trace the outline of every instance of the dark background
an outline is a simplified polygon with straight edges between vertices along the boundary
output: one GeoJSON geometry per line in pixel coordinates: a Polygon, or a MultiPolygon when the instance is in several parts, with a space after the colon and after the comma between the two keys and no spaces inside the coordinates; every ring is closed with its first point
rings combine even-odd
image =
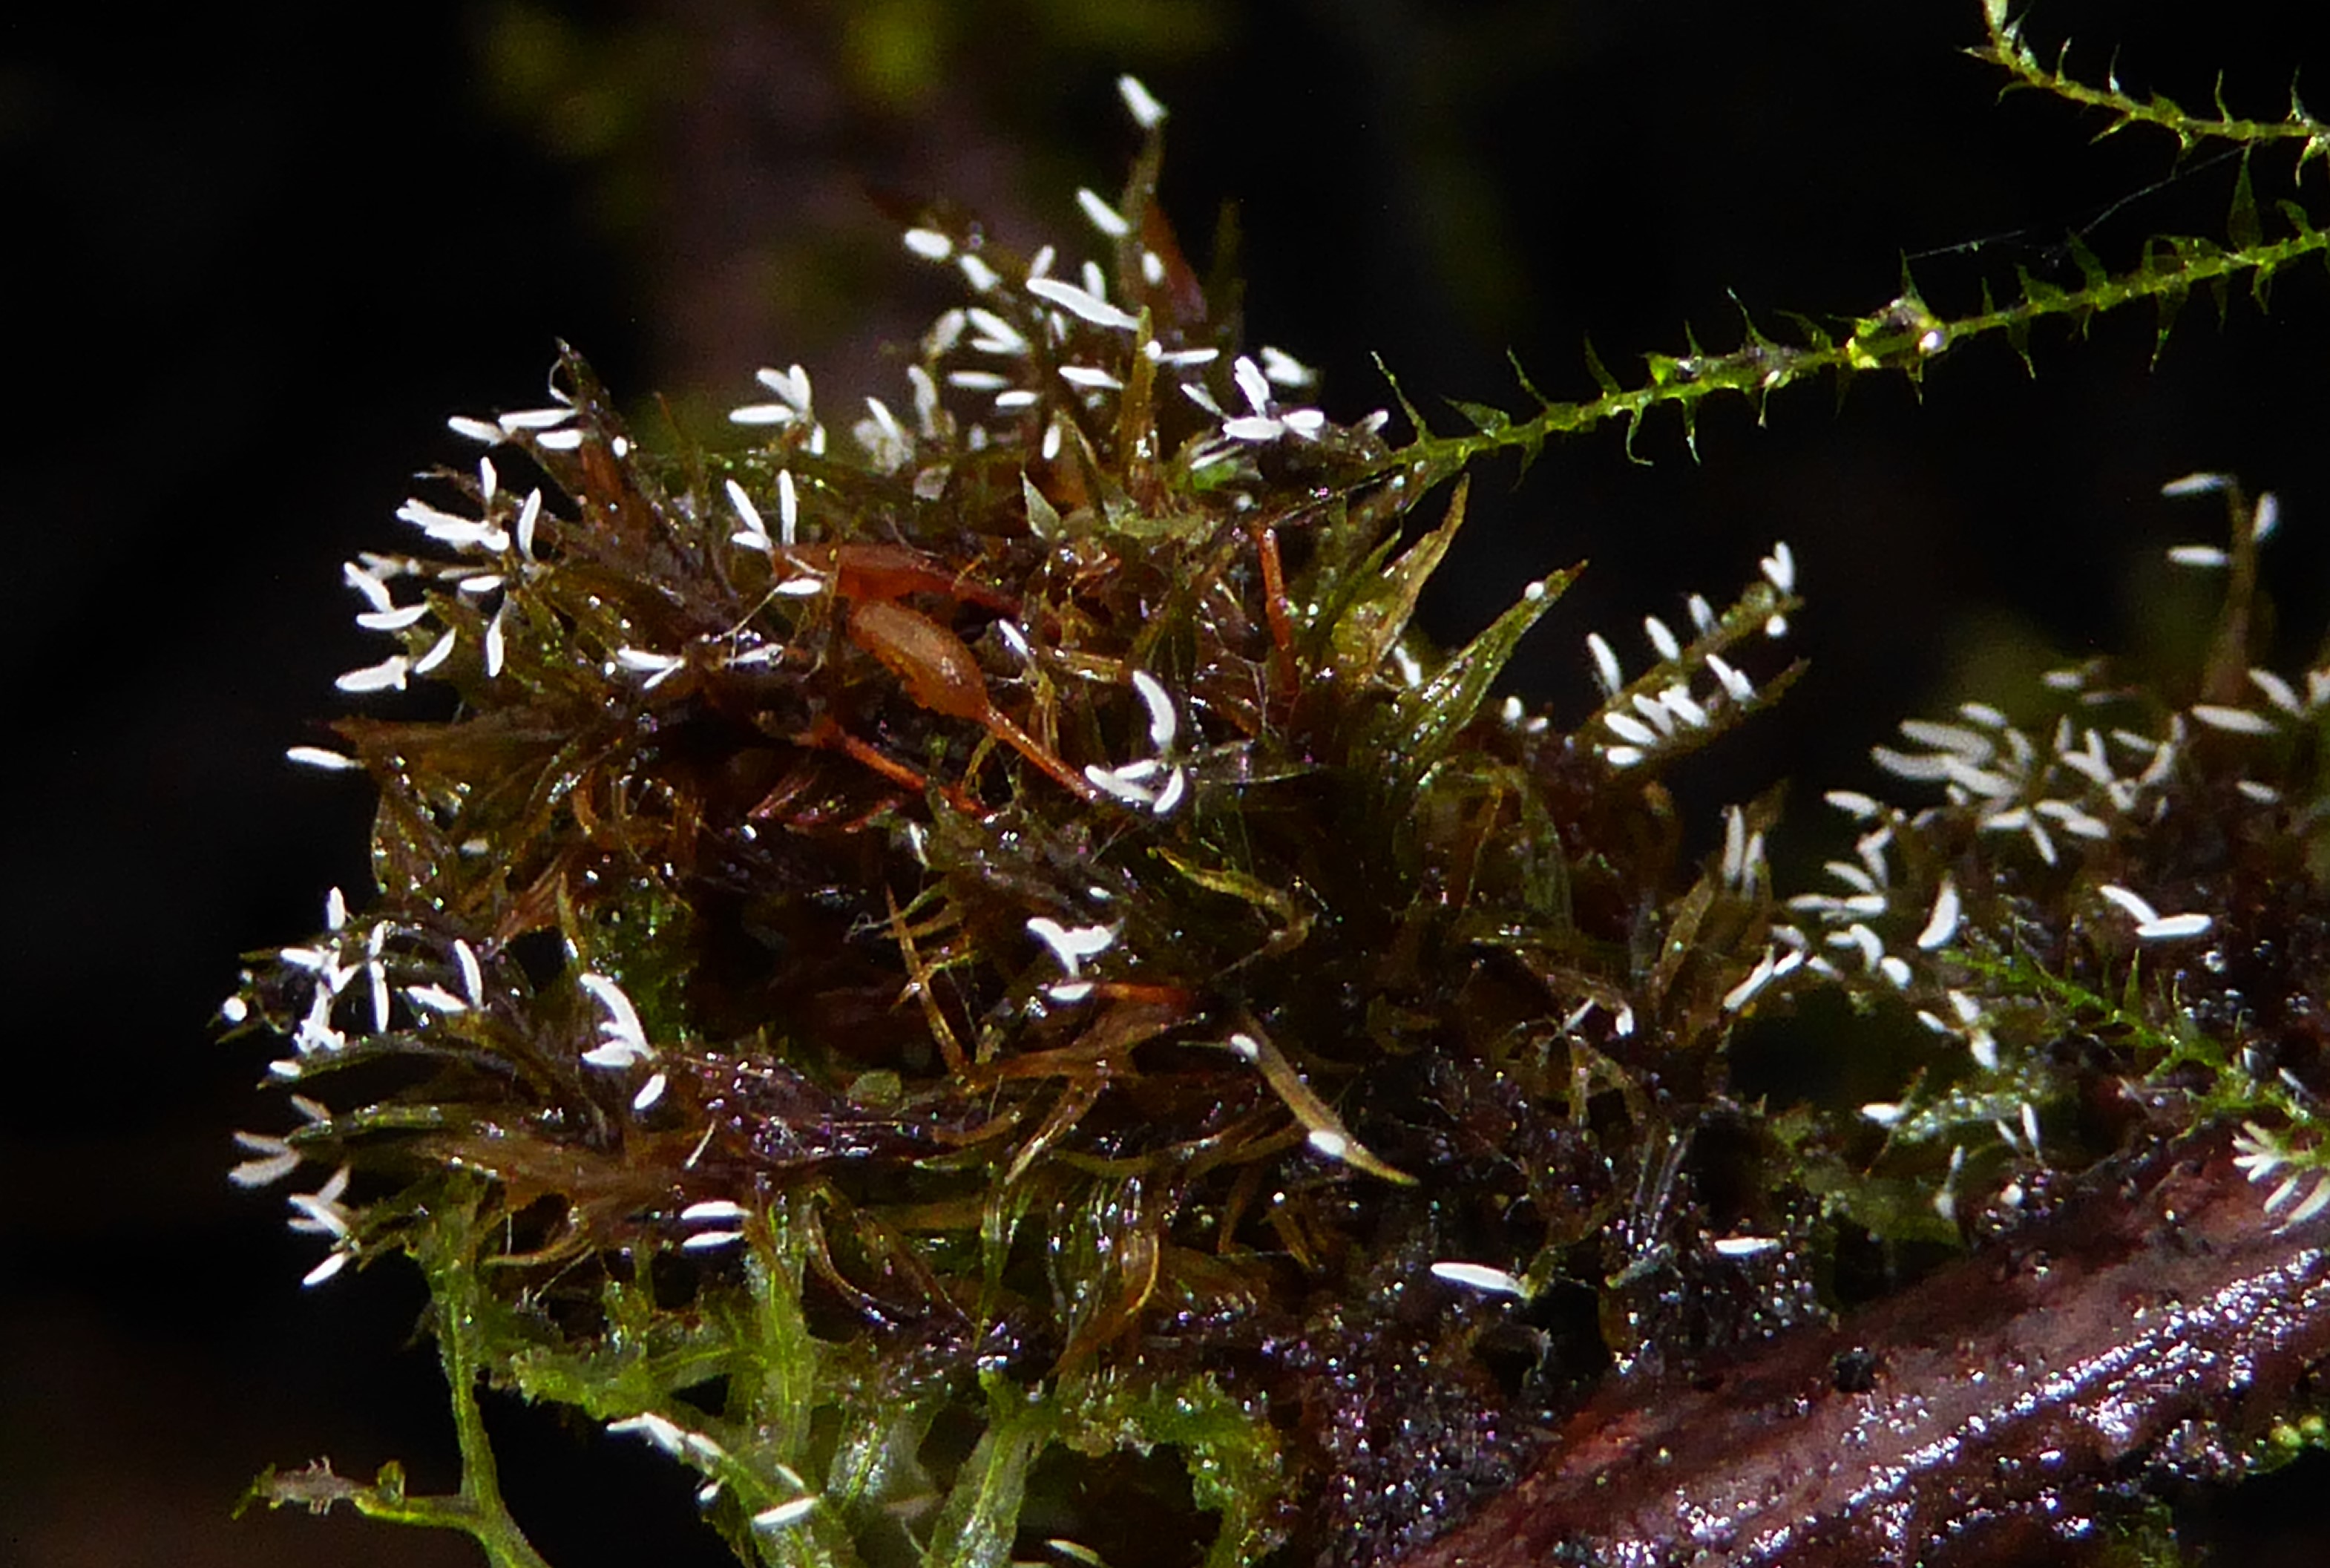
{"type": "MultiPolygon", "coordinates": [[[[1084,239],[1072,186],[1113,188],[1132,143],[1109,82],[1132,68],[1172,107],[1167,201],[1199,255],[1223,197],[1240,204],[1252,333],[1326,367],[1328,408],[1351,418],[1384,399],[1365,356],[1379,350],[1412,391],[1520,403],[1501,358],[1510,345],[1549,394],[1588,395],[1583,335],[1629,380],[1642,350],[1737,341],[1730,289],[1776,330],[1780,309],[1841,316],[1882,306],[1908,253],[2015,236],[1916,263],[1937,306],[2062,263],[2054,241],[2176,169],[2169,138],[2136,133],[2088,147],[2094,122],[2031,94],[1994,102],[1995,74],[1958,52],[1979,35],[1976,0],[1576,0],[1498,5],[1384,0],[784,4],[688,0],[539,11],[483,1],[321,10],[183,7],[135,26],[101,7],[45,7],[0,22],[0,325],[11,438],[0,489],[0,656],[13,708],[0,788],[5,1080],[0,1133],[0,1564],[469,1563],[468,1544],[339,1519],[225,1516],[254,1469],[327,1453],[352,1474],[402,1455],[425,1486],[451,1480],[433,1359],[410,1343],[418,1285],[395,1264],[299,1291],[314,1247],[282,1231],[280,1195],[229,1189],[230,1129],[281,1121],[250,1091],[264,1054],[206,1038],[242,950],[306,935],[328,884],[365,885],[363,788],[279,760],[335,708],[332,674],[377,654],[350,626],[338,563],[403,532],[391,516],[416,467],[469,458],[442,417],[536,403],[555,338],[572,339],[637,406],[661,387],[687,420],[744,397],[753,366],[805,361],[829,412],[894,379],[875,356],[945,301],[899,252],[868,190],[956,195],[1017,242],[1084,239]]],[[[1631,466],[1613,432],[1554,449],[1517,492],[1493,470],[1431,616],[1448,637],[1477,628],[1530,575],[1587,556],[1594,569],[1520,660],[1516,686],[1574,716],[1587,700],[1581,635],[1678,611],[1682,591],[1733,589],[1776,537],[1794,542],[1812,602],[1796,635],[1816,667],[1783,711],[1683,777],[1698,821],[1779,776],[1867,784],[1865,749],[1897,717],[2024,680],[2043,659],[2187,636],[2205,605],[2169,585],[2160,548],[2221,529],[2209,506],[2158,500],[2161,480],[2203,467],[2280,490],[2288,524],[2268,555],[2286,667],[2312,655],[2325,597],[2330,279],[2286,276],[2268,318],[2239,298],[2226,327],[2197,299],[2155,369],[2149,311],[2098,321],[2083,347],[2042,330],[2034,382],[2000,343],[1947,355],[1917,399],[1897,380],[1784,394],[1761,430],[1742,406],[1703,420],[1695,467],[1671,423],[1646,426],[1631,466]]],[[[2093,4],[2041,5],[2032,29],[2082,71],[2204,103],[2218,66],[2238,112],[2278,116],[2298,65],[2304,6],[2093,4]]],[[[562,1568],[654,1539],[665,1563],[726,1561],[708,1535],[690,1536],[686,1482],[653,1460],[498,1406],[516,1506],[562,1568]]],[[[2142,196],[2089,234],[2117,265],[2147,231],[2221,233],[2231,170],[2218,166],[2142,196]]],[[[2302,1468],[2212,1516],[2231,1561],[2270,1561],[2248,1531],[2321,1481],[2302,1468]]],[[[2261,195],[2288,194],[2288,158],[2259,161],[2261,195]]]]}

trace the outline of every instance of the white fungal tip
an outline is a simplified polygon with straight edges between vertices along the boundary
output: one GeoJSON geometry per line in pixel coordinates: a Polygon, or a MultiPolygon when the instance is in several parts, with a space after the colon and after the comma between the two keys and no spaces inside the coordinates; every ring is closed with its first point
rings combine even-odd
{"type": "Polygon", "coordinates": [[[1028,291],[1095,326],[1129,331],[1138,327],[1139,318],[1085,289],[1058,280],[1030,278],[1026,284],[1028,291]]]}
{"type": "Polygon", "coordinates": [[[1483,1265],[1460,1261],[1436,1261],[1430,1266],[1430,1274],[1443,1281],[1492,1295],[1502,1295],[1527,1299],[1530,1293],[1525,1282],[1505,1270],[1483,1265]]]}
{"type": "Polygon", "coordinates": [[[1735,702],[1744,705],[1751,701],[1757,694],[1750,679],[1719,655],[1710,653],[1706,658],[1707,668],[1716,674],[1725,691],[1735,702]]]}
{"type": "Polygon", "coordinates": [[[1672,631],[1658,616],[1647,616],[1644,621],[1645,635],[1662,660],[1673,661],[1681,658],[1681,647],[1672,631]]]}
{"type": "Polygon", "coordinates": [[[818,1499],[814,1497],[803,1497],[776,1506],[752,1516],[751,1525],[754,1529],[772,1531],[796,1525],[816,1509],[818,1499]]]}
{"type": "Polygon", "coordinates": [[[1114,933],[1106,926],[1093,925],[1067,927],[1050,917],[1030,917],[1026,923],[1027,930],[1049,948],[1069,979],[1078,978],[1082,962],[1106,950],[1115,941],[1114,933]]]}
{"type": "Polygon", "coordinates": [[[2155,908],[2133,890],[2116,884],[2106,884],[2098,887],[2097,890],[2099,896],[2117,908],[2140,925],[2156,923],[2160,917],[2155,908]]]}
{"type": "Polygon", "coordinates": [[[1087,220],[1105,236],[1111,239],[1121,239],[1131,233],[1131,224],[1122,214],[1094,192],[1085,187],[1079,187],[1075,193],[1075,200],[1087,220]]]}
{"type": "Polygon", "coordinates": [[[1927,924],[1914,943],[1922,951],[1935,951],[1946,946],[1954,939],[1961,921],[1961,900],[1952,880],[1946,876],[1941,881],[1927,924]]]}
{"type": "Polygon", "coordinates": [[[2276,726],[2271,718],[2249,709],[2213,704],[2195,704],[2188,710],[2195,720],[2209,727],[2228,733],[2249,735],[2267,735],[2274,732],[2276,726]]]}
{"type": "Polygon", "coordinates": [[[1304,389],[1315,385],[1320,380],[1320,372],[1275,346],[1264,344],[1258,350],[1264,378],[1274,385],[1293,389],[1304,389]]]}
{"type": "Polygon", "coordinates": [[[1151,741],[1157,750],[1162,753],[1170,749],[1178,734],[1179,715],[1161,682],[1147,671],[1137,670],[1132,672],[1131,681],[1148,711],[1151,741]]]}
{"type": "Polygon", "coordinates": [[[920,227],[905,230],[902,235],[902,241],[905,248],[917,258],[934,262],[943,262],[953,253],[952,239],[940,231],[920,227]]]}
{"type": "Polygon", "coordinates": [[[466,997],[466,1005],[463,1010],[482,1004],[482,974],[473,950],[465,939],[457,938],[453,945],[466,997]]]}
{"type": "Polygon", "coordinates": [[[2317,1178],[2311,1192],[2284,1221],[2281,1228],[2286,1230],[2310,1220],[2330,1206],[2330,1174],[2317,1178]]]}
{"type": "Polygon", "coordinates": [[[1188,786],[1188,775],[1185,769],[1178,766],[1171,770],[1165,784],[1159,791],[1151,809],[1156,815],[1162,816],[1170,814],[1185,796],[1188,786]]]}
{"type": "Polygon", "coordinates": [[[1871,820],[1880,814],[1882,808],[1879,802],[1866,794],[1845,790],[1833,790],[1826,793],[1823,798],[1827,803],[1858,820],[1864,821],[1871,820]]]}
{"type": "Polygon", "coordinates": [[[2213,927],[2213,916],[2195,912],[2173,915],[2138,923],[2135,933],[2140,941],[2166,941],[2189,939],[2207,935],[2213,927]]]}
{"type": "Polygon", "coordinates": [[[390,689],[403,690],[412,664],[403,654],[396,654],[374,665],[345,672],[336,679],[335,685],[341,691],[352,694],[361,694],[390,689]]]}
{"type": "Polygon", "coordinates": [[[1771,555],[1761,559],[1758,564],[1764,575],[1773,587],[1784,594],[1794,593],[1796,578],[1796,565],[1791,548],[1785,541],[1776,542],[1771,555]]]}
{"type": "Polygon", "coordinates": [[[1605,696],[1615,696],[1624,683],[1622,670],[1615,654],[1605,639],[1597,632],[1587,634],[1586,644],[1592,660],[1596,679],[1605,696]]]}
{"type": "Polygon", "coordinates": [[[2162,486],[2160,493],[2164,497],[2174,498],[2215,492],[2221,489],[2230,482],[2228,475],[2213,472],[2194,472],[2166,482],[2162,486]]]}
{"type": "Polygon", "coordinates": [[[1135,124],[1143,130],[1152,129],[1165,119],[1168,112],[1166,107],[1157,100],[1140,80],[1129,73],[1117,78],[1116,85],[1120,97],[1135,124]]]}
{"type": "Polygon", "coordinates": [[[744,533],[764,546],[767,542],[767,530],[758,509],[740,483],[733,478],[725,480],[725,490],[732,508],[744,526],[744,533]]]}

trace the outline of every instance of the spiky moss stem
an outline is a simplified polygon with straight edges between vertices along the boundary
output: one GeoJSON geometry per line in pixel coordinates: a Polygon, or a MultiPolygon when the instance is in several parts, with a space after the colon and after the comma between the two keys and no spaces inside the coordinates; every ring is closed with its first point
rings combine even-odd
{"type": "Polygon", "coordinates": [[[277,1507],[294,1503],[320,1513],[343,1501],[367,1517],[421,1527],[458,1531],[475,1539],[492,1568],[549,1568],[509,1512],[500,1495],[497,1461],[478,1398],[478,1389],[492,1378],[500,1361],[486,1326],[490,1309],[479,1271],[473,1228],[482,1184],[455,1183],[442,1193],[435,1224],[419,1232],[411,1252],[424,1275],[431,1295],[430,1327],[447,1383],[460,1464],[459,1489],[452,1495],[416,1495],[407,1491],[402,1465],[390,1461],[369,1486],[335,1476],[326,1461],[292,1472],[268,1471],[257,1478],[245,1500],[277,1507]]]}
{"type": "Polygon", "coordinates": [[[2139,266],[2111,273],[2075,238],[2070,249],[2085,277],[2078,286],[2064,289],[2023,274],[2019,296],[1999,306],[1984,286],[1983,309],[1949,317],[1930,309],[1905,269],[1901,294],[1880,309],[1853,320],[1841,336],[1805,318],[1795,318],[1804,341],[1791,344],[1766,337],[1743,311],[1747,342],[1728,352],[1710,353],[1694,344],[1684,355],[1647,354],[1648,381],[1626,389],[1588,345],[1586,358],[1602,395],[1581,403],[1547,399],[1516,366],[1524,392],[1538,402],[1535,411],[1518,417],[1491,404],[1459,401],[1453,404],[1475,428],[1469,433],[1436,435],[1424,414],[1403,397],[1399,401],[1418,436],[1384,462],[1454,470],[1492,455],[1515,451],[1528,466],[1548,441],[1624,421],[1629,453],[1644,416],[1665,406],[1676,409],[1694,456],[1698,405],[1715,396],[1742,396],[1753,404],[1760,419],[1769,394],[1812,377],[1891,371],[1920,382],[1927,365],[1948,350],[1984,337],[2002,334],[2032,373],[2031,328],[2052,318],[2082,331],[2092,318],[2133,304],[2153,301],[2160,312],[2156,344],[2164,346],[2186,299],[2199,287],[2222,293],[2234,280],[2245,278],[2260,302],[2281,271],[2309,257],[2330,257],[2330,232],[2315,227],[2304,208],[2287,203],[2281,209],[2296,232],[2277,240],[2264,240],[2244,168],[2230,224],[2238,240],[2230,247],[2196,236],[2162,236],[2149,242],[2139,266]]]}
{"type": "Polygon", "coordinates": [[[488,1307],[473,1240],[468,1228],[446,1222],[426,1232],[414,1255],[430,1284],[433,1308],[431,1328],[450,1391],[461,1468],[460,1496],[442,1501],[443,1517],[426,1517],[427,1498],[407,1499],[406,1509],[422,1508],[422,1515],[401,1521],[463,1528],[478,1541],[495,1568],[548,1568],[508,1512],[500,1496],[497,1468],[476,1392],[491,1376],[496,1355],[483,1331],[488,1307]]]}
{"type": "Polygon", "coordinates": [[[1770,394],[1825,372],[1843,381],[1864,373],[1891,370],[1919,383],[1928,364],[1949,349],[2001,333],[2033,375],[2032,328],[2053,318],[2082,335],[2095,317],[2145,300],[2158,307],[2155,358],[2192,292],[2207,288],[2222,316],[2232,282],[2244,278],[2261,309],[2279,272],[2309,257],[2330,259],[2330,238],[2299,201],[2281,200],[2275,206],[2291,233],[2268,241],[2249,174],[2252,154],[2297,146],[2293,181],[2316,159],[2330,161],[2330,128],[2307,112],[2292,84],[2288,114],[2278,122],[2235,118],[2225,109],[2220,81],[2216,117],[2196,116],[2161,94],[2142,100],[2123,90],[2116,77],[2099,88],[2038,61],[2004,0],[1984,0],[1987,43],[1969,52],[2009,74],[2007,90],[2028,89],[2109,118],[2099,137],[2142,126],[2165,131],[2183,152],[2202,142],[2229,142],[2241,159],[2222,242],[2193,235],[2153,235],[2135,267],[2113,272],[2073,233],[2066,243],[2082,280],[2066,289],[2018,271],[2016,293],[2001,306],[1984,281],[1980,310],[1953,315],[1931,309],[1904,262],[1899,293],[1884,307],[1852,319],[1841,334],[1804,315],[1787,312],[1802,340],[1788,344],[1766,336],[1742,304],[1743,344],[1727,352],[1709,353],[1692,337],[1684,355],[1645,353],[1648,381],[1624,387],[1587,342],[1583,356],[1601,395],[1585,402],[1558,402],[1541,394],[1516,358],[1514,375],[1535,408],[1516,414],[1490,403],[1451,400],[1472,431],[1441,436],[1392,382],[1416,438],[1388,460],[1452,472],[1489,455],[1516,451],[1525,471],[1548,441],[1624,420],[1630,457],[1643,417],[1660,407],[1673,406],[1695,458],[1698,406],[1718,394],[1748,398],[1760,421],[1770,394]]]}

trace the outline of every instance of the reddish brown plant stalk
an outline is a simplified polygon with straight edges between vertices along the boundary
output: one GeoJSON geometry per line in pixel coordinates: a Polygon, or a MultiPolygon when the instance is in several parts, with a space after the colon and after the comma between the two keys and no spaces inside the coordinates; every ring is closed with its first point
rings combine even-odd
{"type": "Polygon", "coordinates": [[[1618,1383],[1568,1421],[1535,1470],[1457,1529],[1402,1559],[1399,1568],[1544,1568],[1554,1563],[1720,1568],[1913,1563],[1936,1568],[2063,1560],[2104,1539],[2103,1516],[2155,1480],[2240,1470],[2244,1450],[2290,1410],[2330,1346],[2330,1215],[2277,1230],[2221,1136],[2209,1136],[2097,1179],[2051,1216],[1831,1329],[1791,1335],[1677,1386],[1618,1383]]]}

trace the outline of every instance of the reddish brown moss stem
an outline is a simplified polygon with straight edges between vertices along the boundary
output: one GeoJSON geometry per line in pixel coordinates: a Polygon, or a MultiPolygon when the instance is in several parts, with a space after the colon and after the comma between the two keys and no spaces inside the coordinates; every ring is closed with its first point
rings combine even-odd
{"type": "Polygon", "coordinates": [[[2108,1535],[2101,1519],[2153,1478],[2221,1477],[2298,1394],[2330,1347],[2330,1215],[2283,1231],[2273,1227],[2218,1136],[2097,1180],[2051,1216],[1832,1329],[1793,1335],[1680,1387],[1616,1384],[1568,1423],[1534,1472],[1453,1532],[1401,1560],[1400,1568],[1529,1568],[1578,1563],[1733,1568],[1919,1563],[1932,1568],[2061,1560],[2108,1535]]]}

